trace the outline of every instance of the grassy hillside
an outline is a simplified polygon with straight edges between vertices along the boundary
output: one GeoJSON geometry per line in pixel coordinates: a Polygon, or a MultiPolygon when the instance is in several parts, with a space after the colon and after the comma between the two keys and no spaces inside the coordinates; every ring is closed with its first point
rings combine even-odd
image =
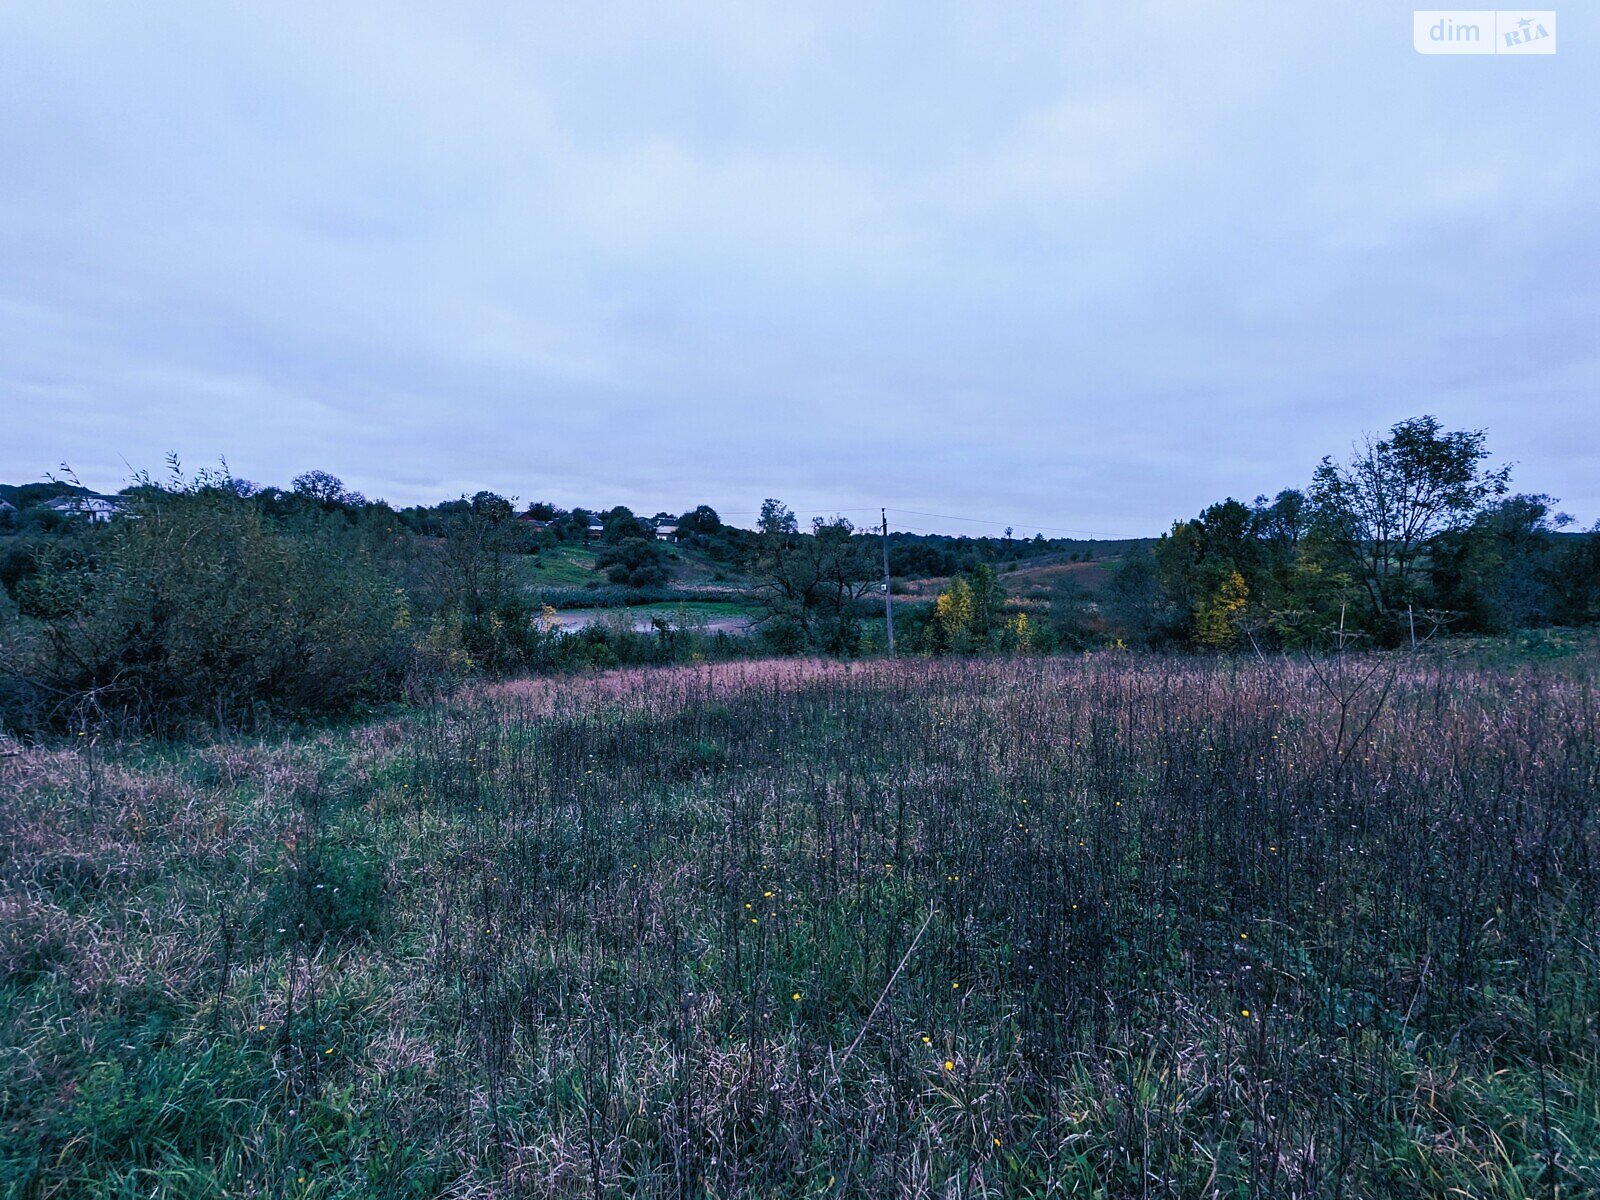
{"type": "MultiPolygon", "coordinates": [[[[601,548],[597,542],[584,545],[563,543],[521,561],[519,578],[523,586],[533,589],[575,589],[604,587],[607,582],[604,572],[594,569],[601,548]]],[[[670,577],[668,588],[695,591],[722,588],[734,591],[746,581],[726,566],[684,546],[662,547],[670,577]]]]}
{"type": "MultiPolygon", "coordinates": [[[[1112,573],[1121,562],[1121,558],[1109,557],[1087,562],[1070,560],[1066,555],[1048,557],[1043,561],[1025,561],[1015,570],[1008,569],[1004,563],[995,567],[1008,594],[1017,598],[1047,597],[1056,581],[1068,577],[1091,594],[1098,592],[1110,578],[1112,573]]],[[[902,581],[896,589],[896,593],[915,598],[932,598],[949,586],[951,579],[943,575],[902,581]]]]}
{"type": "Polygon", "coordinates": [[[1078,660],[920,661],[840,667],[801,661],[562,678],[481,689],[444,706],[350,729],[199,747],[100,744],[88,737],[0,760],[0,1196],[846,1195],[1367,1197],[1593,1195],[1600,1190],[1599,720],[1590,657],[1506,669],[1392,659],[1266,666],[1103,655],[1078,660]]]}
{"type": "Polygon", "coordinates": [[[564,543],[534,556],[529,556],[524,562],[523,582],[530,587],[582,587],[585,583],[604,579],[603,574],[594,570],[599,549],[594,545],[580,545],[564,543]]]}
{"type": "Polygon", "coordinates": [[[564,629],[575,630],[596,622],[623,621],[629,629],[650,630],[654,621],[659,619],[670,623],[673,628],[711,632],[742,633],[747,631],[760,612],[755,605],[743,600],[723,601],[682,601],[631,605],[619,611],[615,609],[585,609],[567,610],[558,614],[557,622],[564,629]]]}

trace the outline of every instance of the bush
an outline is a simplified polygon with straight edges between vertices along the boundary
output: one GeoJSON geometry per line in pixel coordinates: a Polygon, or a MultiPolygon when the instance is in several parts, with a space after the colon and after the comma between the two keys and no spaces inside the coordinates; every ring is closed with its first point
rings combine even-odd
{"type": "Polygon", "coordinates": [[[659,587],[667,582],[668,574],[662,560],[661,553],[655,543],[638,537],[631,537],[609,546],[597,557],[597,569],[605,570],[608,580],[614,585],[625,585],[632,588],[659,587]]]}
{"type": "Polygon", "coordinates": [[[459,644],[471,666],[492,675],[501,675],[536,665],[546,657],[552,633],[541,610],[530,607],[518,595],[506,596],[495,608],[465,616],[458,622],[459,644]]]}
{"type": "Polygon", "coordinates": [[[760,636],[765,644],[772,652],[785,655],[802,653],[807,647],[806,631],[794,620],[787,616],[779,615],[771,618],[759,627],[760,636]]]}
{"type": "Polygon", "coordinates": [[[356,547],[340,542],[341,530],[320,517],[291,531],[269,523],[248,499],[215,487],[147,491],[132,518],[115,523],[89,560],[47,554],[22,589],[22,608],[43,627],[17,672],[53,698],[45,716],[57,722],[103,718],[157,732],[199,719],[232,726],[272,714],[295,716],[339,711],[396,695],[406,666],[408,609],[402,596],[356,547]]]}

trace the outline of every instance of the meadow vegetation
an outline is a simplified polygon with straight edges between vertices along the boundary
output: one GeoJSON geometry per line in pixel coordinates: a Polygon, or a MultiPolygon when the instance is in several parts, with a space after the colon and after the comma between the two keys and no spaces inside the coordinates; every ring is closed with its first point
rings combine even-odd
{"type": "Polygon", "coordinates": [[[802,658],[480,683],[389,717],[285,735],[177,743],[74,737],[13,748],[0,774],[0,1196],[639,1196],[1574,1197],[1600,1195],[1600,716],[1592,646],[1541,658],[1368,654],[1208,660],[1120,654],[831,663],[802,658]]]}

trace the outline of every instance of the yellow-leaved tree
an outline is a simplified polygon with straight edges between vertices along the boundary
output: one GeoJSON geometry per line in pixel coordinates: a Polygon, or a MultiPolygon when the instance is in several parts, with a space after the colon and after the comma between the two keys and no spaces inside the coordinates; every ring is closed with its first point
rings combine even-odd
{"type": "Polygon", "coordinates": [[[1196,613],[1196,641],[1207,648],[1224,649],[1232,647],[1238,639],[1238,619],[1248,602],[1249,589],[1241,573],[1233,569],[1222,581],[1215,592],[1200,603],[1196,613]]]}
{"type": "Polygon", "coordinates": [[[974,606],[971,588],[964,578],[958,576],[946,590],[940,593],[935,603],[934,619],[938,632],[938,640],[942,648],[965,650],[971,639],[971,629],[974,613],[974,606]]]}

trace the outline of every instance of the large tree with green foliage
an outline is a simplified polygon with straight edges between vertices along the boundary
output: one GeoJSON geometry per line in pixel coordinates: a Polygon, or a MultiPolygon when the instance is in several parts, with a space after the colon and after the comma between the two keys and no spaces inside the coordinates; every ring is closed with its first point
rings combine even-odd
{"type": "Polygon", "coordinates": [[[627,506],[616,506],[602,514],[603,533],[602,540],[613,545],[630,539],[648,539],[654,537],[654,530],[650,522],[640,519],[627,506]]]}
{"type": "Polygon", "coordinates": [[[1429,555],[1436,537],[1468,527],[1508,489],[1510,467],[1487,468],[1486,434],[1481,430],[1447,432],[1435,417],[1425,416],[1396,423],[1385,438],[1368,438],[1357,446],[1348,464],[1325,457],[1314,473],[1310,496],[1314,511],[1313,534],[1330,567],[1347,573],[1361,587],[1370,623],[1381,637],[1392,632],[1399,617],[1422,598],[1429,555]]]}
{"type": "Polygon", "coordinates": [[[752,593],[762,610],[757,626],[776,648],[793,651],[812,649],[834,654],[853,654],[860,648],[860,625],[855,603],[872,587],[879,567],[867,539],[855,536],[852,524],[841,516],[832,520],[814,519],[810,534],[801,534],[792,512],[778,501],[769,499],[763,506],[759,544],[753,567],[755,583],[752,593]]]}
{"type": "Polygon", "coordinates": [[[683,514],[677,521],[679,533],[683,535],[697,534],[714,537],[722,532],[723,524],[718,513],[711,506],[702,504],[683,514]]]}
{"type": "Polygon", "coordinates": [[[1550,585],[1556,558],[1556,531],[1572,519],[1553,511],[1554,500],[1547,495],[1510,495],[1485,507],[1470,525],[1440,533],[1430,547],[1429,574],[1432,606],[1451,615],[1454,628],[1476,633],[1501,633],[1515,628],[1545,624],[1555,617],[1556,597],[1550,585]]]}

